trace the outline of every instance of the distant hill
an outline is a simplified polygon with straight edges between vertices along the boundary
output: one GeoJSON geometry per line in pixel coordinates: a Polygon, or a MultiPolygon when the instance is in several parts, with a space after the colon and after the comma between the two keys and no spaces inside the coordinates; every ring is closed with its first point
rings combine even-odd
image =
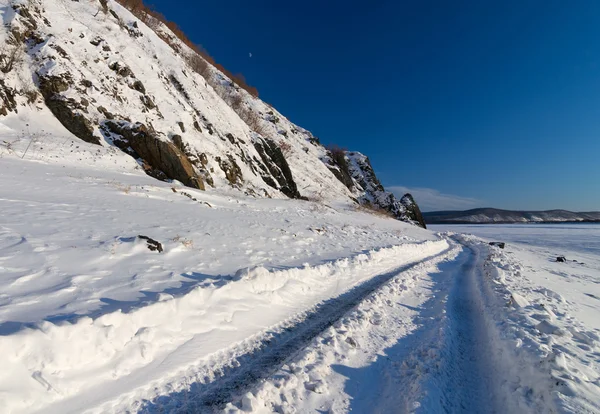
{"type": "Polygon", "coordinates": [[[513,211],[490,208],[478,208],[465,211],[446,211],[430,212],[422,213],[427,224],[484,224],[495,223],[499,224],[504,223],[550,223],[573,222],[600,222],[600,212],[573,212],[565,210],[531,211],[513,211]]]}

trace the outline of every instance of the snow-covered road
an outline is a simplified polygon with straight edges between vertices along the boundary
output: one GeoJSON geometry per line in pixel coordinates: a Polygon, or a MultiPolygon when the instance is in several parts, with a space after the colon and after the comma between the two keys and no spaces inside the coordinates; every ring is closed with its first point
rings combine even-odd
{"type": "MultiPolygon", "coordinates": [[[[139,407],[141,412],[220,412],[228,401],[227,412],[316,412],[320,410],[364,412],[429,412],[501,413],[520,406],[509,401],[512,396],[510,372],[503,368],[499,349],[489,323],[481,285],[484,259],[479,248],[462,244],[457,240],[450,241],[451,246],[447,251],[420,262],[375,277],[350,291],[315,308],[304,317],[270,339],[259,348],[241,356],[220,377],[209,383],[196,383],[184,390],[160,397],[139,407]],[[353,364],[366,365],[366,369],[347,370],[353,364]],[[341,390],[340,375],[348,379],[341,390]],[[388,356],[378,360],[384,349],[388,356]]],[[[516,412],[533,412],[535,407],[523,406],[516,412]]]]}
{"type": "Polygon", "coordinates": [[[0,411],[8,413],[201,412],[213,410],[292,413],[338,412],[378,413],[429,412],[600,413],[600,326],[597,322],[600,309],[600,259],[589,249],[579,253],[508,241],[505,251],[475,237],[433,233],[410,225],[339,206],[326,206],[311,202],[241,197],[230,191],[200,192],[153,180],[134,170],[128,174],[87,166],[59,166],[7,158],[0,163],[0,359],[0,411]],[[150,251],[138,234],[148,235],[163,243],[164,253],[150,251]],[[558,254],[567,254],[569,263],[555,263],[558,254]]]}
{"type": "MultiPolygon", "coordinates": [[[[443,254],[388,277],[362,300],[346,302],[332,313],[326,312],[327,323],[312,326],[309,344],[304,337],[257,371],[257,375],[244,378],[243,387],[226,388],[225,394],[231,398],[225,412],[283,412],[312,413],[316,412],[401,413],[515,413],[598,412],[598,376],[577,369],[577,341],[569,341],[553,347],[562,337],[585,338],[598,356],[598,334],[565,324],[565,331],[546,332],[538,320],[550,320],[550,307],[541,303],[523,307],[515,303],[518,293],[509,291],[498,273],[497,260],[503,253],[476,239],[455,236],[450,240],[451,248],[443,254]],[[546,316],[538,314],[531,325],[523,323],[523,314],[537,310],[547,310],[546,316]],[[572,377],[577,371],[582,377],[572,377]]],[[[212,408],[223,409],[224,395],[197,384],[185,391],[165,396],[141,407],[143,412],[195,412],[202,395],[211,394],[212,408]]],[[[199,412],[211,412],[204,405],[199,412]]]]}

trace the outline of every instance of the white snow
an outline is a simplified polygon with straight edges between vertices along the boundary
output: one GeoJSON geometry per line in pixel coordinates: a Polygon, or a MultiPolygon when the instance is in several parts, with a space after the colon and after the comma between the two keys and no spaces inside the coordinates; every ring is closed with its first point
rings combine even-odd
{"type": "MultiPolygon", "coordinates": [[[[45,40],[32,48],[2,80],[22,93],[32,88],[36,76],[69,74],[75,82],[64,94],[80,102],[93,122],[97,136],[106,117],[100,107],[122,118],[153,125],[166,141],[178,133],[194,152],[207,155],[206,169],[216,185],[203,192],[145,176],[137,161],[109,144],[112,137],[104,135],[99,146],[77,140],[54,117],[39,97],[29,106],[19,94],[17,110],[0,119],[0,411],[4,413],[177,412],[225,410],[231,412],[550,412],[600,412],[600,226],[584,225],[460,226],[434,227],[440,234],[356,209],[351,199],[369,187],[375,192],[365,199],[389,198],[373,177],[365,177],[367,158],[358,152],[348,156],[356,190],[352,193],[327,169],[326,151],[307,130],[295,126],[267,104],[241,91],[242,103],[260,114],[263,133],[282,146],[301,194],[320,202],[289,200],[265,182],[249,160],[259,155],[253,144],[258,137],[222,98],[224,90],[214,89],[181,58],[190,49],[172,38],[183,53],[177,54],[160,37],[114,1],[108,1],[120,19],[101,13],[97,1],[43,0],[0,0],[0,13],[5,24],[0,40],[6,44],[9,29],[23,30],[27,23],[11,6],[18,4],[45,10],[38,16],[38,34],[45,40]],[[128,66],[158,107],[151,109],[142,103],[139,91],[108,67],[113,61],[128,66]],[[217,160],[231,156],[240,167],[245,181],[231,186],[217,160]],[[164,252],[151,251],[140,235],[161,242],[164,252]],[[507,242],[505,251],[487,244],[490,240],[507,242]],[[566,263],[555,262],[556,256],[566,256],[566,263]]],[[[210,69],[223,88],[232,88],[220,72],[210,69]]],[[[172,36],[164,26],[157,27],[159,35],[172,36]]]]}
{"type": "MultiPolygon", "coordinates": [[[[431,413],[445,412],[590,413],[600,412],[599,338],[597,298],[581,302],[577,292],[567,284],[578,283],[580,289],[596,290],[600,276],[597,256],[587,270],[586,283],[582,281],[579,269],[551,262],[548,252],[510,245],[503,251],[471,236],[453,236],[458,244],[448,253],[397,276],[316,338],[299,355],[289,358],[280,370],[252,391],[257,401],[252,412],[368,412],[377,413],[400,412],[431,413]],[[561,286],[553,282],[552,268],[562,266],[561,286]],[[587,320],[584,313],[596,321],[587,320]]],[[[242,406],[235,397],[225,410],[236,414],[242,406]]],[[[579,236],[562,229],[563,238],[570,238],[574,246],[579,236]]],[[[512,230],[503,228],[504,236],[512,230]]],[[[448,226],[460,231],[460,226],[448,226]]],[[[545,244],[538,236],[538,244],[545,244]]]]}
{"type": "MultiPolygon", "coordinates": [[[[84,167],[78,161],[62,164],[19,159],[7,153],[0,162],[0,265],[3,269],[0,278],[0,352],[4,357],[0,383],[0,400],[7,413],[42,409],[46,412],[75,412],[104,403],[129,392],[136,401],[163,384],[181,380],[182,372],[209,355],[264,331],[325,299],[339,295],[352,286],[375,275],[445,249],[445,241],[421,242],[436,239],[431,233],[397,221],[357,212],[340,210],[306,201],[257,199],[241,196],[238,192],[206,193],[157,181],[136,170],[122,172],[92,165],[84,167]],[[149,251],[137,235],[146,235],[164,244],[164,253],[149,251]]],[[[124,155],[108,153],[94,156],[100,165],[124,155]]]]}

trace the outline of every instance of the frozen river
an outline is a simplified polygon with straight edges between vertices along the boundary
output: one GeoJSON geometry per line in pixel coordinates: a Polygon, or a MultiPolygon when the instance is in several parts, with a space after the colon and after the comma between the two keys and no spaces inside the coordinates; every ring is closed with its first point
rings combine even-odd
{"type": "Polygon", "coordinates": [[[452,225],[428,225],[429,230],[442,232],[447,231],[459,233],[466,233],[492,240],[516,243],[548,248],[600,255],[600,224],[593,223],[571,224],[533,224],[526,224],[452,225]]]}

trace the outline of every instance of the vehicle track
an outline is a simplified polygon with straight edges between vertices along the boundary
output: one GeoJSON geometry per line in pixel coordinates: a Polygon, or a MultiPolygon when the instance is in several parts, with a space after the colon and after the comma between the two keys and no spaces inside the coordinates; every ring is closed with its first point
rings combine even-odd
{"type": "Polygon", "coordinates": [[[457,259],[457,266],[450,276],[453,280],[449,288],[442,337],[437,339],[442,341],[439,360],[439,370],[432,375],[425,387],[423,401],[418,402],[421,408],[418,412],[475,413],[502,413],[507,411],[505,398],[509,395],[503,387],[506,383],[503,370],[496,359],[496,345],[492,340],[486,316],[485,305],[480,285],[483,281],[480,266],[479,251],[464,245],[464,251],[457,259]]]}
{"type": "Polygon", "coordinates": [[[139,409],[141,413],[169,412],[186,413],[204,413],[222,410],[226,403],[238,398],[262,380],[272,375],[288,360],[304,348],[316,337],[333,324],[372,293],[379,289],[392,279],[424,262],[446,255],[455,247],[451,245],[448,249],[440,253],[398,268],[390,272],[376,276],[337,297],[319,304],[305,314],[301,321],[289,326],[274,334],[272,339],[263,341],[257,348],[237,358],[235,362],[226,367],[218,367],[221,375],[210,383],[195,382],[186,390],[158,397],[152,401],[145,401],[139,409]]]}

